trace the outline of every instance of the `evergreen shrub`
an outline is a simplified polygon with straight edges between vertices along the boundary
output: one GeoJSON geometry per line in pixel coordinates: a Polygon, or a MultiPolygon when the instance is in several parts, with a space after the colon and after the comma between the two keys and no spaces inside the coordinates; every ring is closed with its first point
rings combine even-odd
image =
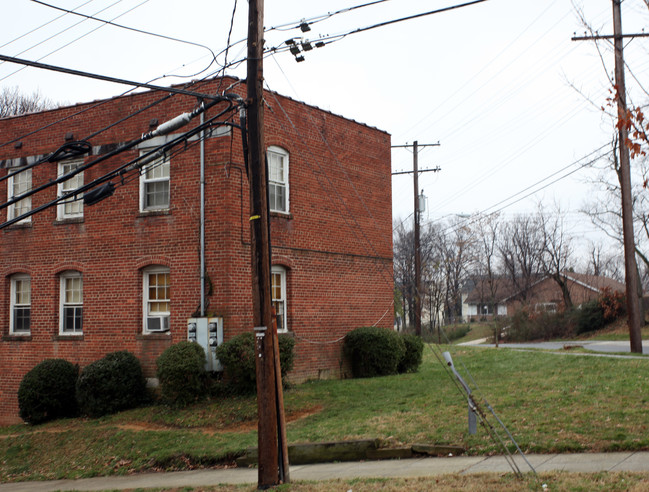
{"type": "Polygon", "coordinates": [[[417,372],[418,371],[423,359],[424,344],[422,338],[414,334],[403,334],[401,336],[404,343],[405,349],[404,355],[398,365],[398,372],[401,373],[417,372]]]}
{"type": "Polygon", "coordinates": [[[26,374],[20,384],[18,392],[19,414],[24,421],[33,425],[60,418],[77,416],[78,408],[74,392],[79,370],[78,366],[63,359],[48,359],[39,363],[26,374]]]}
{"type": "Polygon", "coordinates": [[[575,315],[577,324],[577,333],[580,334],[601,329],[605,326],[606,322],[605,313],[604,309],[599,300],[595,300],[582,304],[579,309],[575,311],[575,315]]]}
{"type": "Polygon", "coordinates": [[[165,350],[157,360],[157,376],[159,380],[163,400],[169,405],[181,407],[186,406],[202,399],[207,395],[207,388],[208,380],[205,368],[206,356],[204,349],[197,343],[182,341],[165,350]]]}
{"type": "Polygon", "coordinates": [[[389,375],[397,373],[400,361],[404,358],[406,351],[406,346],[402,337],[392,330],[378,327],[361,327],[350,332],[345,336],[343,348],[344,354],[351,363],[353,377],[371,377],[389,375]]]}
{"type": "MultiPolygon", "coordinates": [[[[231,390],[237,393],[253,393],[256,389],[256,378],[254,334],[247,332],[236,336],[217,347],[216,355],[224,368],[225,379],[231,390]]],[[[294,349],[295,341],[292,335],[285,334],[278,334],[278,340],[282,380],[284,381],[288,372],[294,367],[294,349]]]]}
{"type": "Polygon", "coordinates": [[[77,400],[82,414],[92,417],[98,417],[136,407],[143,403],[146,398],[146,383],[139,360],[131,353],[127,351],[116,351],[108,354],[104,357],[88,365],[82,370],[77,383],[76,390],[77,400]]]}

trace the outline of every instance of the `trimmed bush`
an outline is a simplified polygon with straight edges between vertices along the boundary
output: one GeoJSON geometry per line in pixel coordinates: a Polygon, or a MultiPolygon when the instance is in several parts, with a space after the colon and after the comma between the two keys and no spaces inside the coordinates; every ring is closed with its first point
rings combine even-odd
{"type": "Polygon", "coordinates": [[[146,383],[139,360],[134,355],[127,351],[117,351],[106,355],[105,357],[90,364],[81,371],[76,388],[77,399],[81,413],[93,417],[97,417],[136,407],[145,401],[146,389],[146,383]]]}
{"type": "Polygon", "coordinates": [[[577,323],[577,333],[580,334],[601,329],[605,326],[606,322],[604,309],[598,300],[594,300],[583,304],[575,311],[575,315],[577,323]]]}
{"type": "Polygon", "coordinates": [[[424,342],[419,336],[412,334],[403,334],[401,336],[405,346],[405,353],[398,365],[398,372],[401,373],[417,372],[418,371],[423,359],[424,342]]]}
{"type": "Polygon", "coordinates": [[[78,366],[63,359],[47,359],[38,364],[26,374],[20,384],[18,392],[19,414],[24,421],[33,425],[60,418],[77,416],[78,408],[74,392],[79,370],[78,366]]]}
{"type": "MultiPolygon", "coordinates": [[[[216,356],[224,367],[225,378],[231,389],[238,393],[250,393],[256,391],[256,379],[254,333],[247,332],[234,337],[217,348],[216,356]]],[[[293,369],[294,359],[294,350],[295,340],[291,335],[279,334],[278,340],[282,378],[284,380],[288,372],[293,369]]]]}
{"type": "Polygon", "coordinates": [[[157,376],[159,380],[163,399],[167,404],[175,406],[186,406],[200,400],[207,395],[207,374],[205,368],[206,356],[203,348],[197,343],[182,341],[166,349],[157,360],[157,376]]]}
{"type": "Polygon", "coordinates": [[[404,357],[406,350],[405,344],[402,337],[392,330],[378,327],[361,327],[350,332],[345,336],[343,349],[345,356],[349,359],[354,377],[372,377],[396,374],[400,362],[404,357]]]}

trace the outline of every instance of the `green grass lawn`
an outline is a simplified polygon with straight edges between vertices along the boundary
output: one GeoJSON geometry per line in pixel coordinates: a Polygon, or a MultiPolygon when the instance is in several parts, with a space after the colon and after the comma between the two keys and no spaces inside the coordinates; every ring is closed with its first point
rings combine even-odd
{"type": "MultiPolygon", "coordinates": [[[[468,368],[484,394],[524,451],[536,453],[606,451],[649,449],[649,360],[614,359],[466,347],[442,347],[451,350],[458,369],[468,368]]],[[[95,420],[77,419],[63,420],[34,427],[24,425],[0,428],[0,476],[3,481],[74,478],[148,471],[189,469],[229,462],[248,447],[256,445],[256,399],[252,397],[218,399],[181,410],[173,410],[160,405],[142,408],[95,420]]],[[[426,346],[424,363],[419,373],[370,379],[318,381],[297,385],[285,392],[289,443],[368,438],[380,438],[387,444],[438,443],[464,446],[471,455],[502,452],[481,427],[475,437],[467,434],[466,403],[430,348],[426,346]]]]}

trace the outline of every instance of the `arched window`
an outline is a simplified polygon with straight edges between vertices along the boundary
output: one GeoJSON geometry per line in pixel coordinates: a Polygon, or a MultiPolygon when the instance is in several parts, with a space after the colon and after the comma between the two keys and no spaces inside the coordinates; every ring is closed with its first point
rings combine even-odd
{"type": "Polygon", "coordinates": [[[144,333],[164,332],[169,331],[170,321],[170,272],[168,267],[160,266],[152,266],[143,269],[143,319],[144,333]]]}
{"type": "Polygon", "coordinates": [[[269,206],[270,212],[289,213],[289,155],[287,151],[277,146],[270,146],[267,151],[268,165],[269,206]]]}
{"type": "Polygon", "coordinates": [[[30,335],[31,313],[31,280],[29,275],[25,274],[16,274],[11,277],[10,290],[10,334],[21,335],[30,335]]]}
{"type": "Polygon", "coordinates": [[[274,265],[271,269],[271,293],[272,303],[275,308],[277,317],[277,328],[278,332],[288,332],[287,313],[287,300],[286,277],[286,270],[283,266],[274,265]]]}
{"type": "Polygon", "coordinates": [[[83,281],[81,272],[75,271],[66,271],[60,274],[60,335],[78,335],[83,333],[83,281]]]}

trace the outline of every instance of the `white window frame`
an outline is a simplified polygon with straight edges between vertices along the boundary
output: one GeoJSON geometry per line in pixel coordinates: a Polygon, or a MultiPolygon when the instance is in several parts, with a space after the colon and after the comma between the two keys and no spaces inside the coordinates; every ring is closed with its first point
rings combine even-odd
{"type": "Polygon", "coordinates": [[[31,311],[31,277],[27,274],[15,274],[10,277],[11,280],[10,285],[10,334],[15,335],[31,335],[31,318],[32,320],[31,311]],[[15,314],[16,309],[25,309],[25,308],[29,309],[29,315],[28,330],[17,330],[15,325],[17,321],[15,314]],[[28,282],[28,302],[17,302],[18,283],[28,282]]]}
{"type": "MultiPolygon", "coordinates": [[[[57,218],[60,220],[83,217],[83,197],[80,195],[58,203],[57,208],[57,218]]],[[[84,185],[84,173],[80,172],[64,182],[58,183],[58,196],[60,197],[66,193],[77,189],[84,185]]],[[[58,177],[62,176],[83,165],[83,161],[62,161],[58,163],[58,177]]]]}
{"type": "Polygon", "coordinates": [[[59,319],[59,333],[66,336],[83,334],[83,277],[80,271],[66,271],[60,274],[59,319]],[[66,326],[66,311],[70,309],[75,310],[73,325],[71,329],[66,326]],[[70,290],[70,283],[78,280],[78,287],[73,290],[78,290],[77,297],[70,299],[67,295],[70,290]],[[77,320],[76,311],[80,309],[79,324],[77,327],[77,320]]]}
{"type": "MultiPolygon", "coordinates": [[[[32,170],[28,169],[21,171],[21,167],[17,169],[9,170],[10,174],[14,174],[7,179],[7,199],[8,201],[32,189],[32,170]]],[[[32,210],[32,201],[31,197],[27,197],[19,201],[8,206],[7,211],[7,219],[11,220],[23,214],[32,210]]],[[[31,222],[31,216],[18,221],[18,223],[26,223],[31,222]]]]}
{"type": "Polygon", "coordinates": [[[558,308],[558,306],[556,302],[544,302],[540,303],[536,303],[535,306],[535,311],[537,312],[552,313],[556,313],[558,308]]]}
{"type": "Polygon", "coordinates": [[[269,203],[269,211],[274,212],[288,214],[290,210],[289,177],[289,153],[283,148],[276,146],[270,146],[267,151],[268,167],[269,203]],[[283,205],[278,205],[276,197],[276,190],[282,190],[284,194],[284,201],[283,205]],[[278,170],[276,165],[277,159],[281,159],[282,169],[278,170]]]}
{"type": "Polygon", "coordinates": [[[288,332],[287,313],[287,307],[286,270],[283,266],[273,265],[271,268],[271,299],[272,305],[276,308],[277,322],[277,332],[284,333],[288,332]],[[275,280],[278,275],[280,279],[280,296],[276,297],[276,284],[275,280]]]}
{"type": "MultiPolygon", "coordinates": [[[[169,210],[171,200],[170,191],[170,159],[165,155],[156,159],[142,168],[140,176],[140,211],[143,212],[163,210],[169,210]],[[167,197],[166,204],[156,205],[147,205],[148,190],[150,186],[157,186],[166,183],[167,187],[166,193],[167,197]],[[148,171],[153,171],[157,175],[150,176],[148,171]]],[[[151,150],[141,150],[141,155],[148,154],[151,150]]]]}
{"type": "Polygon", "coordinates": [[[170,268],[162,266],[147,267],[143,271],[143,333],[158,333],[169,332],[170,326],[170,294],[168,291],[169,297],[152,299],[150,297],[150,277],[154,275],[166,274],[168,279],[167,287],[170,289],[170,268]],[[165,311],[159,311],[151,312],[150,307],[154,303],[167,303],[169,308],[165,311]],[[150,328],[150,323],[153,323],[153,319],[157,319],[158,327],[154,328],[150,328]]]}

